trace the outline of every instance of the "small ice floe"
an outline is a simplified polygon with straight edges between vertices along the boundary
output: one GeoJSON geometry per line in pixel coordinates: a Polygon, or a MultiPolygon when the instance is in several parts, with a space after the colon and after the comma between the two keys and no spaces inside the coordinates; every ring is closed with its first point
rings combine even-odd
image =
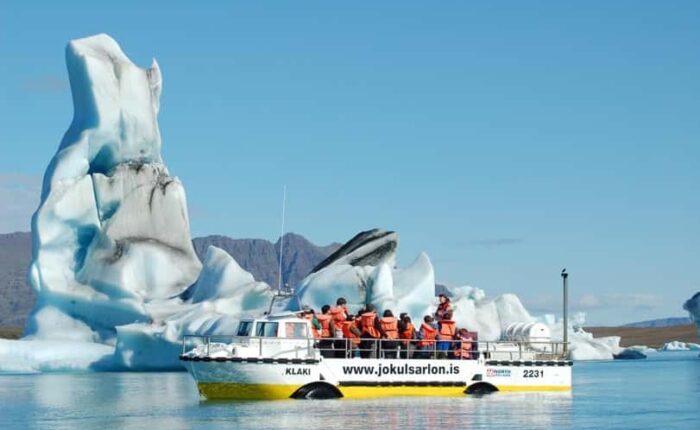
{"type": "Polygon", "coordinates": [[[673,341],[665,344],[658,350],[663,351],[700,351],[700,344],[694,343],[688,343],[677,341],[673,341]]]}

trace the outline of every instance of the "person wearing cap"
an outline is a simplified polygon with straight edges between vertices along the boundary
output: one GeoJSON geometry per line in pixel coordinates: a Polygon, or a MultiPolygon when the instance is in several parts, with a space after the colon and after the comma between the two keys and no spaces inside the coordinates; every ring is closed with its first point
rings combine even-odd
{"type": "Polygon", "coordinates": [[[452,307],[450,299],[448,296],[442,293],[438,295],[439,303],[436,311],[434,315],[437,321],[444,319],[447,312],[452,312],[452,307]]]}

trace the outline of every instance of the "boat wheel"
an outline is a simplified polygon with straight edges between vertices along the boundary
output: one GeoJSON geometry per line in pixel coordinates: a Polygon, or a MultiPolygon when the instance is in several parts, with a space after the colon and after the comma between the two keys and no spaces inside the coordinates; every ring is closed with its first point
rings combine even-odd
{"type": "Polygon", "coordinates": [[[491,384],[486,382],[478,382],[471,385],[465,390],[465,394],[474,395],[479,396],[493,393],[498,391],[498,388],[491,384]]]}
{"type": "Polygon", "coordinates": [[[335,386],[325,382],[315,382],[303,386],[296,391],[291,396],[291,398],[296,399],[334,399],[343,397],[342,393],[335,386]]]}

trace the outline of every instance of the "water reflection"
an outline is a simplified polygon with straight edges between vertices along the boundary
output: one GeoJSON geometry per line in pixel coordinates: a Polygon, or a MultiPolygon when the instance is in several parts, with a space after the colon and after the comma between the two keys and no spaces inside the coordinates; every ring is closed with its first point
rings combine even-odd
{"type": "Polygon", "coordinates": [[[490,428],[549,428],[568,427],[571,421],[572,397],[570,393],[507,394],[503,393],[481,397],[439,398],[402,398],[365,400],[308,401],[254,402],[240,403],[202,402],[202,407],[210,409],[211,424],[218,423],[220,411],[228,408],[231,413],[226,419],[237,427],[268,429],[321,428],[365,429],[370,428],[397,429],[435,428],[460,428],[467,429],[490,428]],[[513,416],[518,416],[519,420],[513,420],[513,416]]]}

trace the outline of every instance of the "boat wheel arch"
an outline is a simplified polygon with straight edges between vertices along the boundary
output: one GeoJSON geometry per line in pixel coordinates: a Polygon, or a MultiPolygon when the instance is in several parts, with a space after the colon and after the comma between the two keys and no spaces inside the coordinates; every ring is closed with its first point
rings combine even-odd
{"type": "Polygon", "coordinates": [[[342,398],[343,396],[342,392],[334,385],[327,382],[317,381],[305,385],[296,390],[290,397],[293,399],[335,399],[342,398]]]}
{"type": "Polygon", "coordinates": [[[499,391],[497,387],[487,382],[476,382],[476,383],[469,385],[464,392],[466,394],[479,396],[493,393],[499,391]]]}

